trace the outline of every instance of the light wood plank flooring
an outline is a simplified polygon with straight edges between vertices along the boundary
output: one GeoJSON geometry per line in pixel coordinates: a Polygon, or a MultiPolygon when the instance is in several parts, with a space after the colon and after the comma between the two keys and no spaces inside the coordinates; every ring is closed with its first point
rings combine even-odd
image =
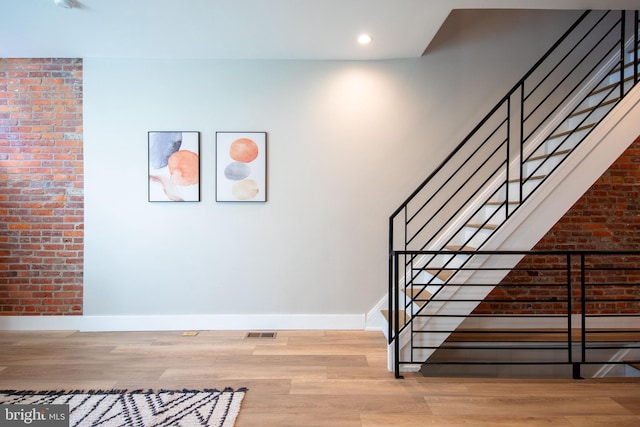
{"type": "Polygon", "coordinates": [[[183,336],[181,332],[86,333],[69,331],[51,332],[16,332],[0,331],[0,389],[148,389],[249,387],[236,427],[383,426],[468,426],[546,426],[563,427],[640,426],[640,379],[615,380],[500,379],[425,378],[410,374],[403,380],[397,380],[386,368],[386,345],[382,333],[357,331],[278,331],[276,339],[246,338],[246,331],[200,331],[197,336],[183,336]]]}

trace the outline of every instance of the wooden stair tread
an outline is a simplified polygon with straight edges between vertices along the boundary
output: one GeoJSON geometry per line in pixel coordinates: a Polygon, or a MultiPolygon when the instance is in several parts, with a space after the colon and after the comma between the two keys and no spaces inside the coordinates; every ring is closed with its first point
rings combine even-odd
{"type": "MultiPolygon", "coordinates": [[[[607,91],[609,91],[620,84],[617,82],[615,83],[609,84],[600,88],[593,90],[590,94],[590,96],[593,95],[601,93],[607,91]]],[[[622,81],[625,83],[632,81],[633,81],[633,76],[629,76],[631,77],[627,77],[622,81]]]]}
{"type": "Polygon", "coordinates": [[[570,134],[580,132],[592,128],[596,125],[594,124],[588,124],[579,127],[575,129],[554,134],[548,137],[547,140],[558,138],[570,135],[570,134]]]}
{"type": "MultiPolygon", "coordinates": [[[[532,175],[534,176],[524,177],[524,181],[525,183],[529,181],[538,180],[542,180],[546,178],[548,176],[546,175],[532,175]]],[[[511,184],[518,183],[521,181],[518,179],[512,179],[507,182],[511,184]]]]}
{"type": "Polygon", "coordinates": [[[528,162],[535,161],[548,158],[554,156],[566,155],[567,154],[571,152],[570,148],[565,150],[561,150],[557,151],[547,154],[542,154],[530,157],[531,158],[526,159],[525,163],[528,162]]]}
{"type": "Polygon", "coordinates": [[[475,251],[478,249],[473,247],[468,246],[454,245],[446,245],[444,249],[448,251],[458,252],[461,251],[475,251]]]}
{"type": "Polygon", "coordinates": [[[453,270],[435,269],[426,269],[425,271],[432,275],[437,277],[443,281],[447,280],[452,276],[454,272],[453,270]]]}
{"type": "MultiPolygon", "coordinates": [[[[410,319],[410,317],[404,310],[400,310],[399,315],[399,320],[400,318],[401,322],[404,315],[404,320],[402,323],[403,325],[407,323],[410,319]]],[[[385,310],[381,310],[381,312],[386,321],[389,322],[389,310],[383,309],[385,310]]]]}
{"type": "MultiPolygon", "coordinates": [[[[505,202],[503,201],[489,201],[485,204],[488,205],[494,206],[497,205],[499,206],[505,204],[505,202]]],[[[521,203],[518,201],[510,201],[506,203],[509,205],[518,205],[521,203]]]]}
{"type": "Polygon", "coordinates": [[[467,223],[466,226],[468,227],[475,228],[479,228],[484,229],[493,230],[497,229],[499,225],[495,224],[485,223],[486,224],[467,223]]]}
{"type": "Polygon", "coordinates": [[[619,98],[615,98],[602,102],[595,106],[586,107],[580,110],[573,113],[568,117],[570,118],[575,117],[588,112],[591,112],[599,108],[601,108],[615,103],[619,101],[619,98]]]}
{"type": "Polygon", "coordinates": [[[431,298],[432,294],[424,288],[410,287],[412,288],[405,289],[405,293],[411,298],[411,300],[419,305],[422,305],[431,298]]]}

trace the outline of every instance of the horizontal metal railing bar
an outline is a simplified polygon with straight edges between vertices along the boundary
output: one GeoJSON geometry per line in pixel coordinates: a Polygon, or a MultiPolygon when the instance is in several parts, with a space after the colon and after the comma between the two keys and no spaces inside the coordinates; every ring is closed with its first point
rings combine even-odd
{"type": "MultiPolygon", "coordinates": [[[[464,346],[451,346],[429,347],[423,347],[417,346],[413,349],[420,350],[454,350],[475,351],[498,350],[504,350],[505,347],[496,345],[494,346],[478,346],[466,345],[464,346]]],[[[535,343],[539,347],[527,346],[509,346],[508,350],[530,350],[534,349],[538,352],[553,351],[566,351],[568,346],[539,346],[541,343],[535,343]]],[[[531,364],[531,361],[521,361],[521,363],[531,364]]],[[[444,363],[451,363],[454,361],[441,362],[444,363]]]]}
{"type": "Polygon", "coordinates": [[[585,270],[590,271],[618,271],[622,269],[622,270],[633,271],[640,271],[640,268],[627,267],[623,266],[617,267],[595,267],[591,266],[593,267],[585,267],[585,270]]]}
{"type": "Polygon", "coordinates": [[[434,250],[394,250],[395,255],[413,254],[411,255],[432,254],[447,255],[452,254],[475,255],[566,255],[585,255],[589,256],[596,255],[607,255],[611,256],[628,254],[640,256],[640,250],[613,250],[609,251],[597,250],[501,250],[480,250],[474,251],[464,250],[456,251],[434,250]]]}
{"type": "MultiPolygon", "coordinates": [[[[561,341],[566,341],[569,335],[566,328],[557,328],[552,330],[542,329],[536,330],[513,329],[509,330],[433,330],[429,331],[430,334],[451,335],[447,340],[449,342],[464,342],[477,340],[492,341],[530,342],[547,341],[552,337],[557,338],[562,338],[561,341]],[[512,340],[505,340],[502,336],[512,337],[512,340]],[[540,339],[532,340],[531,337],[540,339]]],[[[600,343],[605,342],[633,342],[640,341],[640,331],[629,330],[617,331],[608,329],[601,331],[584,331],[581,329],[571,329],[571,338],[572,342],[577,343],[581,342],[581,335],[583,331],[586,336],[588,344],[596,342],[600,343]]]]}
{"type": "Polygon", "coordinates": [[[542,303],[565,304],[570,301],[567,299],[516,299],[492,299],[488,300],[484,299],[457,299],[453,300],[449,299],[440,299],[442,300],[434,299],[430,301],[450,302],[455,303],[480,302],[503,303],[516,303],[520,304],[525,303],[542,303]]]}
{"type": "MultiPolygon", "coordinates": [[[[447,362],[431,361],[425,364],[428,365],[567,365],[567,363],[573,363],[571,362],[556,362],[534,361],[528,362],[526,361],[522,362],[512,361],[508,362],[502,361],[482,361],[472,362],[474,361],[447,362]]],[[[400,362],[400,364],[412,364],[409,362],[400,362]]]]}
{"type": "Polygon", "coordinates": [[[543,336],[545,335],[554,336],[562,335],[566,337],[567,335],[566,329],[560,329],[553,331],[546,331],[530,330],[530,331],[518,329],[512,330],[504,330],[500,331],[492,330],[466,330],[462,331],[458,330],[432,330],[426,331],[431,334],[457,334],[466,336],[467,335],[513,335],[524,336],[528,335],[543,336]]]}
{"type": "MultiPolygon", "coordinates": [[[[471,271],[476,270],[482,270],[482,267],[462,267],[464,268],[449,267],[441,266],[443,267],[433,266],[425,266],[421,267],[411,267],[411,269],[415,271],[438,270],[467,270],[471,271]]],[[[515,268],[501,267],[497,266],[495,267],[487,267],[483,268],[489,271],[490,270],[515,270],[515,268]]],[[[452,254],[449,252],[443,251],[438,255],[441,257],[448,257],[453,258],[461,254],[450,255],[452,254]]],[[[555,270],[562,269],[562,267],[541,267],[541,271],[551,271],[555,270]]],[[[481,257],[483,254],[479,253],[478,255],[474,255],[476,259],[481,257]]],[[[600,269],[591,267],[590,269],[595,270],[600,270],[600,269]]],[[[617,268],[612,268],[609,270],[617,270],[617,268]]],[[[524,268],[519,268],[519,270],[524,270],[524,268]]]]}
{"type": "MultiPolygon", "coordinates": [[[[467,315],[453,314],[424,314],[420,313],[415,315],[414,317],[430,317],[453,318],[485,318],[489,317],[494,318],[534,318],[538,319],[547,318],[557,318],[557,315],[545,315],[524,313],[522,314],[498,314],[489,316],[487,315],[475,315],[471,314],[467,315]]],[[[430,331],[426,331],[416,330],[415,333],[429,333],[430,331]]]]}
{"type": "MultiPolygon", "coordinates": [[[[566,328],[552,328],[530,329],[523,328],[513,329],[493,329],[489,330],[485,329],[466,329],[468,328],[460,329],[459,328],[439,332],[447,332],[463,334],[492,334],[490,335],[498,334],[534,334],[538,335],[543,334],[554,334],[565,333],[567,332],[566,328]]],[[[579,329],[574,329],[574,332],[578,330],[579,329]]]]}
{"type": "Polygon", "coordinates": [[[601,317],[605,318],[618,317],[640,317],[640,315],[634,314],[628,314],[625,313],[621,314],[585,314],[584,316],[587,318],[596,318],[601,317]]]}

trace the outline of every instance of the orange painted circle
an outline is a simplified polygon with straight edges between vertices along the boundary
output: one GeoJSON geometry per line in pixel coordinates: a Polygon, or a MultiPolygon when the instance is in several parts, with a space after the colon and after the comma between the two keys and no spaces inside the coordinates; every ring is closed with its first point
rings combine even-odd
{"type": "Polygon", "coordinates": [[[198,159],[198,155],[193,152],[185,150],[179,150],[171,155],[168,160],[168,166],[173,182],[177,185],[185,186],[197,184],[199,180],[198,159]]]}
{"type": "Polygon", "coordinates": [[[248,138],[241,138],[232,142],[229,152],[232,159],[238,162],[247,163],[251,162],[257,158],[258,154],[258,147],[256,143],[252,140],[248,138]]]}

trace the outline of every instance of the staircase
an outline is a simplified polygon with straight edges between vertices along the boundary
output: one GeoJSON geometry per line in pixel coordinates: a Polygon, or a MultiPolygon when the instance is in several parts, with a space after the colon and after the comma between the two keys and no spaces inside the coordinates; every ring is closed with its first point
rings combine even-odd
{"type": "MultiPolygon", "coordinates": [[[[487,251],[512,248],[528,251],[571,205],[640,133],[640,128],[629,123],[640,123],[638,82],[639,78],[638,12],[612,11],[586,11],[572,26],[390,217],[388,309],[384,313],[388,323],[389,370],[417,370],[449,336],[441,331],[453,331],[507,273],[503,256],[499,268],[490,268],[495,261],[487,251]],[[631,135],[622,143],[612,143],[612,136],[622,129],[630,129],[631,135]],[[455,307],[447,303],[454,295],[459,302],[455,307]],[[599,167],[591,165],[596,159],[599,167]]],[[[515,252],[507,261],[512,268],[523,255],[515,252]]]]}

